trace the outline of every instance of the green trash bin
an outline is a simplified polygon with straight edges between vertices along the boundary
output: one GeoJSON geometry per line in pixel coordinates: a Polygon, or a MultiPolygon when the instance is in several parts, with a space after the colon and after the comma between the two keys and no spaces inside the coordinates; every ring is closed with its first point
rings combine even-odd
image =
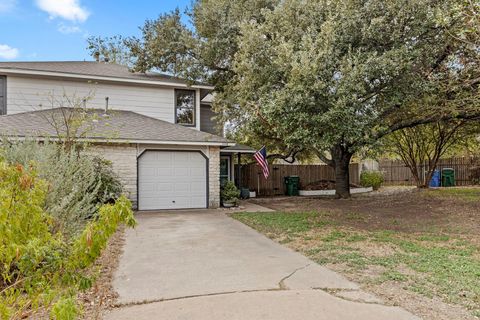
{"type": "Polygon", "coordinates": [[[444,168],[442,171],[442,186],[445,187],[450,187],[455,186],[455,172],[453,168],[444,168]]]}
{"type": "Polygon", "coordinates": [[[286,186],[286,195],[291,196],[298,196],[299,194],[299,177],[297,176],[288,176],[284,177],[284,182],[286,186]]]}

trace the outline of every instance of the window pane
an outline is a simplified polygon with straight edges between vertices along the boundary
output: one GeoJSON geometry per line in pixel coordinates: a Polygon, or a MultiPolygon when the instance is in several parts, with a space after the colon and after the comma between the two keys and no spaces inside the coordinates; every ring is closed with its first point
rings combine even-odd
{"type": "Polygon", "coordinates": [[[193,109],[181,108],[177,108],[176,113],[176,119],[178,124],[194,124],[194,111],[193,109]]]}
{"type": "Polygon", "coordinates": [[[177,100],[176,105],[177,107],[190,108],[194,108],[194,92],[192,91],[177,91],[177,100]]]}
{"type": "Polygon", "coordinates": [[[176,122],[179,124],[183,124],[194,125],[195,123],[194,111],[195,107],[195,91],[180,90],[176,90],[176,122]]]}
{"type": "Polygon", "coordinates": [[[224,158],[223,157],[220,161],[220,175],[223,175],[228,176],[228,159],[224,158]]]}

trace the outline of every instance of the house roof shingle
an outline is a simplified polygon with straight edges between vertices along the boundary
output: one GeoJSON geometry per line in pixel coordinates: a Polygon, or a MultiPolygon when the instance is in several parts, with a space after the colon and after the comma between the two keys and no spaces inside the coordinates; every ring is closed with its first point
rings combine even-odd
{"type": "MultiPolygon", "coordinates": [[[[144,80],[175,84],[187,84],[186,80],[180,78],[165,74],[153,72],[142,73],[138,72],[131,72],[127,66],[111,63],[92,61],[46,61],[44,62],[0,62],[0,69],[21,70],[25,71],[50,72],[68,75],[76,75],[98,77],[104,77],[117,78],[129,80],[144,80]]],[[[195,83],[195,85],[209,86],[207,84],[201,83],[195,83]]]]}
{"type": "Polygon", "coordinates": [[[0,135],[12,137],[58,138],[56,126],[62,134],[65,130],[63,116],[69,116],[73,112],[86,112],[86,119],[79,132],[83,138],[93,141],[100,141],[141,143],[196,144],[230,146],[234,144],[225,138],[146,116],[131,111],[109,110],[107,115],[102,109],[89,109],[85,111],[67,108],[54,108],[22,113],[0,116],[0,135]],[[51,125],[54,121],[58,125],[51,125]]]}

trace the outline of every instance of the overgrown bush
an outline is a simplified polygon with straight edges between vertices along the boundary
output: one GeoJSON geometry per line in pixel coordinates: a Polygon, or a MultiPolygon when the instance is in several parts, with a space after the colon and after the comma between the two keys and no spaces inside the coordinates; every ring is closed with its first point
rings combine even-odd
{"type": "Polygon", "coordinates": [[[236,187],[233,181],[228,181],[224,186],[221,192],[221,196],[222,202],[227,203],[231,203],[235,205],[238,205],[238,201],[240,194],[240,192],[236,187]]]}
{"type": "Polygon", "coordinates": [[[55,229],[68,237],[72,237],[80,232],[88,221],[96,214],[99,205],[113,202],[122,194],[122,186],[117,176],[113,171],[110,162],[76,149],[66,150],[57,144],[47,142],[42,144],[32,141],[27,141],[18,143],[12,143],[4,142],[3,157],[10,164],[21,164],[27,168],[32,162],[37,165],[38,176],[48,182],[48,190],[45,202],[45,210],[55,218],[55,229]]]}
{"type": "Polygon", "coordinates": [[[364,187],[371,187],[375,190],[378,190],[384,181],[384,179],[383,174],[379,171],[363,171],[360,176],[360,184],[364,187]]]}
{"type": "Polygon", "coordinates": [[[35,165],[26,168],[19,164],[12,166],[0,160],[0,319],[21,319],[42,307],[52,306],[51,317],[55,319],[74,319],[79,311],[75,301],[75,296],[78,290],[87,288],[93,282],[87,275],[86,270],[95,260],[106,245],[109,238],[117,229],[119,224],[135,225],[130,201],[124,196],[120,196],[114,204],[106,204],[99,207],[97,213],[80,233],[69,241],[55,226],[62,217],[54,217],[44,207],[50,188],[50,183],[39,177],[35,165]]]}
{"type": "Polygon", "coordinates": [[[117,174],[113,170],[112,166],[112,162],[99,157],[93,157],[93,161],[95,170],[96,183],[93,185],[99,185],[94,201],[97,203],[113,203],[119,198],[123,191],[123,187],[121,183],[117,174]]]}

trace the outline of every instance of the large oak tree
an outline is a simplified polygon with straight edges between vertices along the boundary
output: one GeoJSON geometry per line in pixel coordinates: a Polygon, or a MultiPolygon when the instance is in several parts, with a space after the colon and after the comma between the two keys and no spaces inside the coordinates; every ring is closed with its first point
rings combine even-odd
{"type": "Polygon", "coordinates": [[[475,120],[478,116],[479,53],[477,12],[479,3],[464,0],[368,0],[309,0],[259,1],[196,0],[188,13],[193,26],[188,26],[182,22],[182,15],[176,11],[144,24],[141,38],[126,38],[124,42],[129,49],[133,68],[137,71],[160,70],[191,79],[211,82],[216,88],[215,107],[234,127],[238,133],[266,141],[277,147],[314,152],[323,161],[335,168],[337,197],[349,197],[348,168],[352,156],[359,150],[373,145],[382,137],[398,130],[422,124],[454,119],[475,120]],[[441,103],[432,103],[438,96],[442,97],[441,103]]]}

